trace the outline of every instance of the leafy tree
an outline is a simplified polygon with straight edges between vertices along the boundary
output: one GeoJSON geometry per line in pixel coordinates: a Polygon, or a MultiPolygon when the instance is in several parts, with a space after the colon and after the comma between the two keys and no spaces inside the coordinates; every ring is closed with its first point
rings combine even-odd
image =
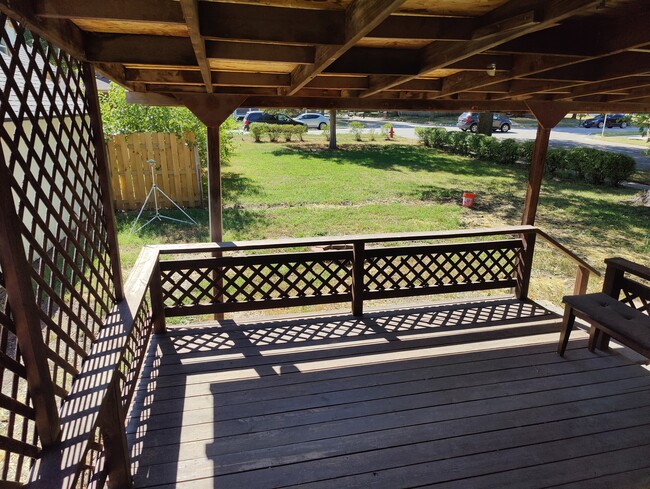
{"type": "MultiPolygon", "coordinates": [[[[109,136],[116,134],[130,134],[138,132],[169,132],[181,137],[184,132],[194,132],[202,166],[206,167],[207,157],[207,148],[206,143],[207,133],[205,125],[190,111],[184,107],[155,107],[126,103],[126,91],[118,85],[111,83],[107,94],[100,94],[100,104],[105,134],[109,136]]],[[[235,128],[235,121],[230,117],[221,125],[220,138],[220,153],[222,164],[227,162],[234,151],[234,144],[232,134],[226,130],[235,128]]]]}

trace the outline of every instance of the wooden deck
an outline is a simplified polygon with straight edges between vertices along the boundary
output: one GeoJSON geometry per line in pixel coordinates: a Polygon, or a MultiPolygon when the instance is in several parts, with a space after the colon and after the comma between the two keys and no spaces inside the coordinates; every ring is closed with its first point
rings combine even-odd
{"type": "Polygon", "coordinates": [[[473,488],[571,487],[576,488],[650,488],[650,371],[616,351],[588,353],[585,333],[575,332],[564,360],[555,353],[560,318],[539,306],[505,298],[484,302],[367,313],[362,320],[349,316],[313,317],[243,324],[228,321],[197,327],[180,328],[153,339],[128,426],[136,486],[229,489],[296,487],[322,488],[375,487],[391,489],[416,487],[473,488]]]}

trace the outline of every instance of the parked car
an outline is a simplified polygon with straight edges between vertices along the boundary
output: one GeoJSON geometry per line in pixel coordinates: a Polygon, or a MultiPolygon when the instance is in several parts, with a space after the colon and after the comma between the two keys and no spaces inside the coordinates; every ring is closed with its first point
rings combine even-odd
{"type": "Polygon", "coordinates": [[[237,108],[233,113],[233,118],[237,121],[243,121],[244,118],[246,114],[250,111],[257,111],[260,109],[254,108],[237,108]]]}
{"type": "Polygon", "coordinates": [[[295,120],[284,114],[271,114],[261,111],[249,111],[244,118],[244,129],[245,131],[249,130],[250,124],[256,122],[273,124],[307,125],[303,123],[295,120]]]}
{"type": "Polygon", "coordinates": [[[305,124],[310,128],[316,128],[321,130],[329,125],[329,118],[321,114],[317,113],[303,113],[293,119],[305,124]]]}
{"type": "MultiPolygon", "coordinates": [[[[479,113],[465,112],[459,116],[457,123],[457,127],[464,131],[469,130],[474,133],[477,131],[479,113]]],[[[492,129],[501,131],[502,132],[507,132],[511,129],[512,123],[510,119],[502,117],[495,113],[492,117],[492,129]]]]}
{"type": "MultiPolygon", "coordinates": [[[[611,128],[616,126],[622,128],[627,127],[629,121],[629,117],[624,114],[608,114],[606,124],[607,128],[611,128]]],[[[588,119],[584,120],[581,125],[586,128],[596,127],[597,128],[602,128],[605,121],[605,114],[600,114],[596,116],[588,119]]]]}

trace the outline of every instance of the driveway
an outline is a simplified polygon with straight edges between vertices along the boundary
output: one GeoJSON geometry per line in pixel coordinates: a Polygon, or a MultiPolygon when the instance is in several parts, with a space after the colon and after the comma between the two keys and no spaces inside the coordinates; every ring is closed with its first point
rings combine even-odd
{"type": "MultiPolygon", "coordinates": [[[[623,153],[633,157],[637,164],[637,169],[641,170],[650,171],[650,156],[643,154],[644,148],[634,145],[616,142],[596,140],[593,136],[600,134],[601,129],[569,128],[564,127],[555,129],[551,132],[550,147],[569,147],[582,146],[591,147],[623,153]]],[[[502,139],[510,138],[520,140],[534,140],[536,135],[536,128],[526,128],[514,126],[508,133],[496,132],[492,134],[497,138],[502,139]]],[[[415,127],[430,127],[426,125],[401,122],[392,123],[397,137],[416,138],[415,127]]],[[[364,119],[356,119],[368,128],[375,128],[378,134],[381,126],[388,121],[368,118],[364,119]]],[[[628,131],[622,131],[618,128],[606,129],[609,134],[620,130],[621,135],[633,135],[628,131]]],[[[455,131],[460,129],[454,126],[445,126],[444,129],[455,131]]],[[[339,128],[339,132],[349,132],[349,129],[339,128]]]]}

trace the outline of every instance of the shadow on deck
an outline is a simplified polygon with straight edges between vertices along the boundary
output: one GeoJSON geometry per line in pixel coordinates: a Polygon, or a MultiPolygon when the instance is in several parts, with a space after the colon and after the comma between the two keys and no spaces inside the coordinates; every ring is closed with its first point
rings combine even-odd
{"type": "Polygon", "coordinates": [[[174,330],[152,341],[127,430],[133,458],[136,487],[256,488],[303,487],[317,488],[378,487],[390,489],[427,486],[463,488],[548,487],[606,487],[647,488],[650,483],[650,371],[617,353],[588,353],[584,333],[574,335],[565,359],[555,354],[560,318],[535,303],[501,299],[487,301],[368,313],[362,319],[339,315],[240,324],[230,321],[174,330]]]}

